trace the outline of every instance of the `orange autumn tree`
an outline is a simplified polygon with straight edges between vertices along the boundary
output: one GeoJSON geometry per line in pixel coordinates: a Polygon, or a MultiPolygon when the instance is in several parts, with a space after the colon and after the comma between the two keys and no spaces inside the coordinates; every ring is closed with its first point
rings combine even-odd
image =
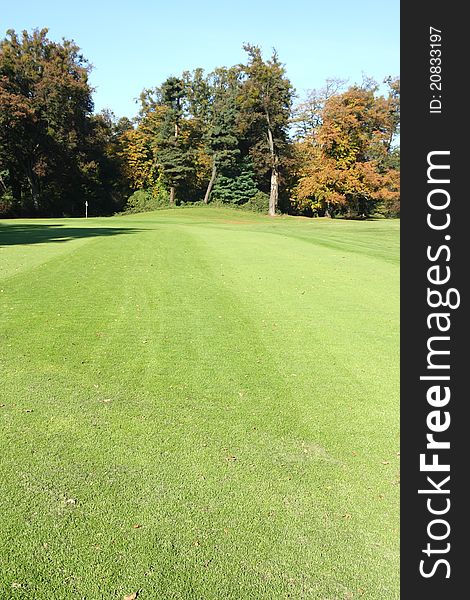
{"type": "Polygon", "coordinates": [[[125,132],[121,139],[122,147],[122,157],[124,161],[124,170],[127,177],[133,190],[146,189],[152,189],[156,187],[160,174],[157,163],[155,159],[155,149],[158,133],[162,126],[165,116],[165,108],[161,106],[154,106],[141,114],[136,127],[125,132]]]}
{"type": "Polygon", "coordinates": [[[368,216],[379,202],[396,210],[399,202],[399,174],[397,162],[394,158],[395,149],[393,145],[399,126],[399,83],[395,80],[389,80],[390,92],[388,97],[375,96],[376,87],[351,87],[346,92],[332,96],[325,103],[318,128],[296,145],[298,181],[294,189],[294,199],[299,209],[313,213],[328,216],[345,213],[348,217],[368,216]]]}

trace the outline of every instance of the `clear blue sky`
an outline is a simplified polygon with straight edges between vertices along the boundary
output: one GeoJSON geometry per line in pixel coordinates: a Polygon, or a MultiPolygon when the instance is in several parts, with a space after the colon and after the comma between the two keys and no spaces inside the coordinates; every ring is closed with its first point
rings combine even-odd
{"type": "Polygon", "coordinates": [[[0,0],[0,34],[2,38],[9,27],[18,30],[48,27],[51,39],[73,38],[94,67],[90,80],[95,89],[95,109],[110,108],[119,116],[133,117],[138,110],[134,100],[144,87],[153,87],[161,83],[165,78],[200,66],[209,71],[218,66],[235,64],[244,61],[243,42],[260,45],[267,56],[275,46],[300,97],[309,89],[321,86],[328,76],[348,77],[351,83],[362,81],[362,72],[381,81],[386,75],[399,75],[399,0],[219,0],[114,0],[84,0],[77,2],[46,0],[0,0]]]}

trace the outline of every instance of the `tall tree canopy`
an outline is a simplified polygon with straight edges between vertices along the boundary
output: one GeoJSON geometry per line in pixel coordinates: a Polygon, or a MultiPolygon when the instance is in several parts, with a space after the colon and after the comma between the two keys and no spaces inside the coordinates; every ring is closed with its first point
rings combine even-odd
{"type": "MultiPolygon", "coordinates": [[[[11,29],[0,43],[0,169],[5,189],[10,189],[13,203],[22,210],[30,212],[77,212],[78,204],[82,205],[87,189],[94,187],[93,181],[101,183],[103,175],[100,171],[97,150],[99,139],[92,139],[99,129],[97,118],[93,116],[92,90],[88,81],[90,66],[75,43],[67,40],[57,43],[47,37],[48,29],[24,32],[20,36],[11,29]]],[[[97,196],[101,211],[112,208],[106,205],[106,189],[100,189],[97,196]]],[[[102,124],[98,137],[105,144],[101,130],[110,123],[102,124]]]]}
{"type": "Polygon", "coordinates": [[[240,156],[239,141],[239,132],[237,126],[238,113],[237,98],[240,90],[239,69],[231,67],[231,69],[221,68],[215,70],[208,78],[209,103],[207,112],[208,116],[208,121],[205,133],[206,150],[211,158],[212,167],[210,179],[207,186],[203,202],[208,203],[217,177],[230,176],[240,156]]]}
{"type": "Polygon", "coordinates": [[[248,54],[248,63],[242,66],[244,78],[240,96],[240,103],[242,111],[241,122],[242,131],[251,142],[250,154],[261,172],[270,170],[269,207],[269,214],[274,215],[278,206],[280,173],[282,162],[282,158],[286,155],[288,147],[288,127],[291,111],[293,95],[293,89],[285,73],[285,69],[274,51],[270,60],[264,61],[259,47],[245,44],[244,48],[248,54]]]}
{"type": "Polygon", "coordinates": [[[330,215],[334,212],[344,212],[350,216],[367,216],[376,203],[381,201],[393,205],[399,196],[399,173],[390,160],[394,140],[398,130],[399,119],[397,112],[396,96],[397,82],[393,82],[393,87],[387,98],[375,95],[375,88],[354,86],[342,93],[331,96],[324,104],[318,126],[297,146],[300,164],[298,183],[295,192],[300,206],[322,214],[330,215]]]}

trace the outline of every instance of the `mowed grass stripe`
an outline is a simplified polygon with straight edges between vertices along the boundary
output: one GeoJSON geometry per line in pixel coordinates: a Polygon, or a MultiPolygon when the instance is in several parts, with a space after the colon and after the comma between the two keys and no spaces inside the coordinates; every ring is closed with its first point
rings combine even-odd
{"type": "MultiPolygon", "coordinates": [[[[140,588],[143,598],[296,598],[397,597],[397,268],[390,261],[344,252],[294,238],[300,222],[240,216],[237,211],[184,210],[100,220],[133,232],[55,243],[60,255],[3,282],[2,314],[9,316],[3,329],[2,490],[1,508],[5,521],[2,543],[11,550],[2,560],[1,593],[12,594],[12,581],[25,585],[13,591],[20,598],[116,598],[140,588]],[[61,250],[66,243],[78,246],[72,253],[61,250]]],[[[36,245],[37,252],[50,251],[51,242],[36,245]]],[[[331,223],[336,236],[341,224],[331,223]]]]}

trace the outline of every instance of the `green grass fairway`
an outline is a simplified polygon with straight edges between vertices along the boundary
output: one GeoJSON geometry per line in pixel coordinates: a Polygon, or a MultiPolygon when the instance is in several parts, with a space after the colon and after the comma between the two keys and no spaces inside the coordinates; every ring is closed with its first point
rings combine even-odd
{"type": "Polygon", "coordinates": [[[140,600],[393,600],[399,598],[398,544],[399,454],[398,417],[399,316],[398,221],[355,222],[287,217],[271,218],[229,209],[195,207],[100,219],[16,220],[0,221],[0,463],[0,598],[7,600],[113,600],[138,591],[140,600]]]}

